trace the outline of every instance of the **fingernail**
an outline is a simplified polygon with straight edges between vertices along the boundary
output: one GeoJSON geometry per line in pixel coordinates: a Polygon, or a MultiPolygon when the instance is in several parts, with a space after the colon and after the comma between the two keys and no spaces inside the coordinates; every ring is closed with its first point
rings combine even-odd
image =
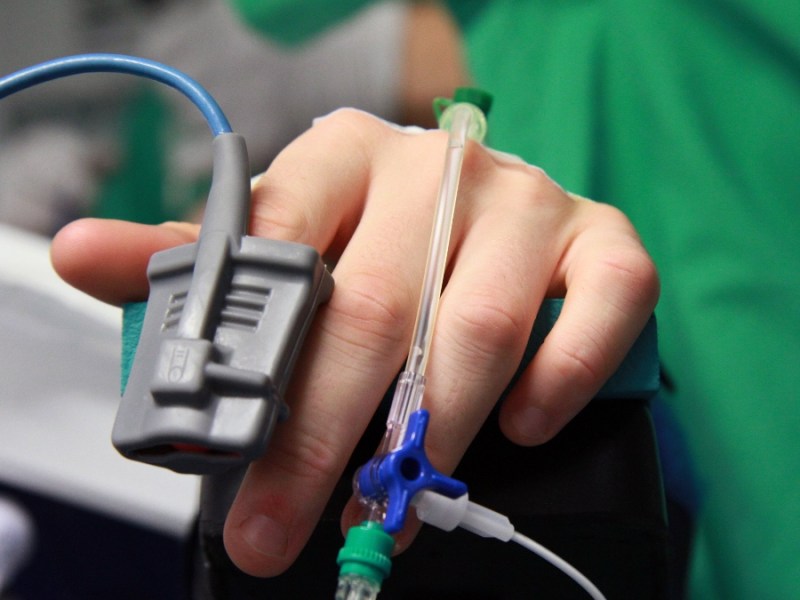
{"type": "Polygon", "coordinates": [[[549,421],[549,416],[542,410],[535,407],[528,407],[512,416],[511,423],[518,433],[520,437],[533,443],[547,440],[549,421]]]}
{"type": "Polygon", "coordinates": [[[243,521],[240,528],[243,539],[257,552],[268,557],[281,558],[286,555],[288,544],[288,536],[285,527],[275,520],[264,515],[255,515],[247,518],[243,521]]]}

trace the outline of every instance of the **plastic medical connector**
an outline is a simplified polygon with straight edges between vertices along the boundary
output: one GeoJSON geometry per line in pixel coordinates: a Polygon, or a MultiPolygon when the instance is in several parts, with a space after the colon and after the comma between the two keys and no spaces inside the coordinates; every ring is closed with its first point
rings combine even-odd
{"type": "Polygon", "coordinates": [[[423,276],[419,303],[412,337],[405,367],[399,378],[387,423],[387,431],[381,453],[391,452],[400,442],[411,414],[421,407],[425,383],[425,376],[446,267],[446,262],[462,167],[468,141],[482,142],[487,132],[486,114],[491,106],[492,97],[488,93],[472,88],[459,88],[452,99],[438,98],[433,102],[440,128],[449,132],[442,176],[436,202],[425,270],[423,276]]]}
{"type": "Polygon", "coordinates": [[[467,486],[462,482],[442,474],[434,468],[427,457],[424,445],[429,416],[428,411],[421,409],[411,414],[403,442],[392,452],[374,457],[358,471],[356,482],[358,493],[365,498],[381,502],[386,506],[383,527],[387,533],[397,533],[403,528],[408,510],[414,497],[423,490],[432,490],[453,498],[467,494],[467,486]]]}
{"type": "Polygon", "coordinates": [[[454,498],[447,497],[429,490],[423,490],[412,500],[418,518],[423,522],[434,526],[445,531],[451,531],[459,526],[479,536],[498,539],[506,542],[512,540],[515,530],[508,517],[469,501],[468,493],[454,498]]]}
{"type": "Polygon", "coordinates": [[[236,134],[222,134],[214,139],[214,178],[198,242],[154,254],[148,267],[150,292],[139,344],[113,428],[112,441],[125,457],[187,473],[209,473],[247,463],[264,453],[276,422],[289,412],[282,398],[296,357],[318,306],[329,298],[333,283],[317,252],[312,247],[244,235],[249,215],[250,184],[244,140],[236,134]]]}
{"type": "Polygon", "coordinates": [[[472,114],[473,120],[469,126],[467,137],[474,140],[481,141],[485,139],[488,128],[487,118],[493,103],[493,96],[480,88],[462,87],[455,90],[453,98],[438,97],[434,99],[433,108],[440,129],[450,131],[455,114],[451,109],[454,105],[463,104],[474,108],[472,114]]]}
{"type": "Polygon", "coordinates": [[[386,425],[386,432],[377,457],[360,470],[357,493],[368,506],[373,518],[386,519],[386,531],[395,532],[401,530],[411,497],[423,486],[436,484],[443,492],[448,485],[453,496],[464,492],[454,490],[459,482],[445,482],[446,477],[434,471],[424,454],[424,433],[428,418],[427,413],[421,413],[416,421],[422,428],[406,435],[412,416],[418,413],[423,399],[426,370],[446,265],[446,260],[464,154],[469,139],[481,142],[486,133],[486,115],[491,103],[491,95],[473,88],[459,88],[452,100],[439,98],[434,101],[434,108],[441,128],[449,132],[442,177],[439,189],[415,325],[405,367],[398,380],[386,425]],[[416,477],[408,477],[412,463],[416,477]],[[403,449],[396,457],[392,456],[402,445],[403,449]]]}
{"type": "Polygon", "coordinates": [[[337,563],[340,567],[340,575],[335,596],[336,600],[370,600],[377,597],[384,579],[389,575],[391,568],[391,555],[394,545],[393,537],[385,532],[379,523],[372,521],[366,521],[349,529],[345,543],[337,557],[337,563]]]}

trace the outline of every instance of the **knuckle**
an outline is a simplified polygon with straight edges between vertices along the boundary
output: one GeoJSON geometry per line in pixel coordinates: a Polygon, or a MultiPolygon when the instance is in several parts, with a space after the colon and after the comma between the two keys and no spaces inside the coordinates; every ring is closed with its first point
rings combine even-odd
{"type": "Polygon", "coordinates": [[[628,311],[632,308],[652,310],[656,305],[660,292],[660,281],[658,271],[654,262],[644,249],[637,244],[619,244],[607,252],[602,259],[601,266],[608,275],[606,280],[615,282],[620,292],[621,304],[620,309],[628,311]]]}
{"type": "Polygon", "coordinates": [[[325,487],[325,482],[338,475],[342,465],[340,458],[334,450],[337,446],[334,440],[327,439],[325,432],[318,431],[313,434],[309,432],[302,433],[298,432],[292,436],[291,443],[285,444],[274,444],[270,451],[273,463],[286,475],[304,484],[318,488],[325,487]]]}
{"type": "Polygon", "coordinates": [[[543,169],[532,165],[527,165],[524,170],[514,170],[520,177],[524,177],[528,191],[533,194],[539,193],[543,190],[561,189],[550,177],[543,169]]]}
{"type": "Polygon", "coordinates": [[[381,150],[380,157],[383,162],[396,164],[400,155],[411,166],[415,181],[420,177],[431,178],[429,183],[435,185],[440,174],[437,169],[426,168],[432,164],[438,164],[441,160],[443,150],[446,146],[448,137],[447,132],[440,130],[422,130],[411,135],[399,134],[395,139],[395,143],[385,145],[381,150]]]}
{"type": "Polygon", "coordinates": [[[260,185],[255,194],[251,216],[252,230],[255,235],[302,243],[309,242],[313,228],[308,217],[303,211],[296,208],[303,205],[288,189],[267,183],[260,185]]]}
{"type": "Polygon", "coordinates": [[[374,123],[379,122],[374,116],[362,110],[350,107],[341,107],[333,111],[326,117],[321,120],[321,124],[329,124],[337,126],[343,126],[350,127],[354,126],[359,127],[374,123]]]}
{"type": "Polygon", "coordinates": [[[563,191],[549,176],[543,169],[521,162],[510,162],[497,158],[493,152],[482,147],[472,146],[465,155],[462,177],[469,187],[483,187],[490,184],[497,194],[497,190],[502,190],[501,197],[495,198],[491,202],[511,203],[510,209],[517,209],[529,211],[549,206],[561,208],[571,205],[566,200],[566,196],[563,191]]]}
{"type": "Polygon", "coordinates": [[[486,148],[479,144],[471,143],[467,145],[463,157],[461,178],[468,186],[474,181],[479,181],[488,174],[498,169],[498,165],[492,160],[490,155],[486,148]]]}
{"type": "Polygon", "coordinates": [[[621,291],[621,309],[627,310],[639,308],[653,310],[660,294],[660,278],[656,264],[648,253],[630,221],[622,211],[610,205],[601,203],[591,203],[590,208],[593,212],[595,218],[605,223],[604,231],[613,235],[614,242],[607,245],[602,254],[598,254],[598,268],[602,269],[605,280],[621,291]]]}
{"type": "Polygon", "coordinates": [[[571,207],[571,202],[566,202],[566,197],[561,189],[541,168],[532,167],[514,174],[520,180],[518,184],[523,191],[523,196],[530,209],[538,213],[559,214],[566,208],[571,207]]]}
{"type": "Polygon", "coordinates": [[[506,291],[484,288],[475,290],[467,297],[463,298],[453,310],[452,318],[455,325],[453,330],[461,341],[462,351],[474,358],[489,355],[494,356],[516,350],[523,344],[530,332],[529,311],[506,291]]]}
{"type": "Polygon", "coordinates": [[[405,340],[412,302],[411,296],[398,278],[382,272],[378,268],[349,274],[346,281],[340,282],[331,299],[327,308],[336,324],[335,330],[331,329],[330,333],[350,344],[379,353],[389,352],[405,340]]]}
{"type": "Polygon", "coordinates": [[[524,169],[504,169],[503,176],[508,184],[510,189],[514,189],[517,196],[523,199],[527,202],[548,202],[552,200],[552,196],[549,192],[556,189],[554,182],[549,178],[543,170],[535,167],[528,167],[524,169]]]}
{"type": "Polygon", "coordinates": [[[552,358],[551,365],[555,372],[577,389],[582,390],[588,390],[600,386],[607,375],[606,371],[610,370],[610,365],[603,357],[607,356],[605,345],[601,340],[601,332],[584,329],[580,336],[573,336],[569,339],[564,341],[556,348],[552,358]]]}
{"type": "Polygon", "coordinates": [[[371,135],[379,134],[381,130],[388,128],[384,121],[360,109],[345,107],[337,109],[325,116],[315,121],[314,129],[317,133],[339,139],[362,139],[371,135]]]}

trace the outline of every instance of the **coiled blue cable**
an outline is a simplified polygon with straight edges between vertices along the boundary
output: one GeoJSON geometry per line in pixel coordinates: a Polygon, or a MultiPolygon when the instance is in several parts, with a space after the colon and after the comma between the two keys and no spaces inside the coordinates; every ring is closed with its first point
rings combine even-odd
{"type": "Polygon", "coordinates": [[[68,56],[41,63],[0,78],[0,99],[38,84],[76,74],[95,72],[110,72],[131,74],[160,82],[178,90],[197,106],[204,116],[214,136],[233,131],[220,106],[200,84],[184,73],[161,63],[142,58],[119,54],[97,53],[68,56]]]}

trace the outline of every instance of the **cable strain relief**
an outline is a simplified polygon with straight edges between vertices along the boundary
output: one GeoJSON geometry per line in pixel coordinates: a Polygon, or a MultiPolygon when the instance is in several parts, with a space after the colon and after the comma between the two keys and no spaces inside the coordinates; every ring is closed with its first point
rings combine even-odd
{"type": "Polygon", "coordinates": [[[394,545],[394,540],[391,535],[385,532],[381,524],[374,521],[365,521],[359,525],[350,528],[346,537],[345,543],[339,552],[337,558],[337,563],[340,567],[339,577],[347,575],[356,575],[372,581],[379,587],[391,571],[391,555],[394,545]]]}
{"type": "Polygon", "coordinates": [[[218,134],[213,140],[213,175],[200,234],[201,238],[216,232],[222,232],[229,237],[233,246],[239,247],[242,238],[247,232],[249,222],[251,189],[249,169],[249,160],[245,140],[241,135],[233,132],[218,134]]]}
{"type": "Polygon", "coordinates": [[[506,542],[511,540],[515,532],[515,528],[507,517],[497,512],[477,504],[470,502],[467,510],[460,524],[462,528],[483,537],[491,537],[506,542]]]}

